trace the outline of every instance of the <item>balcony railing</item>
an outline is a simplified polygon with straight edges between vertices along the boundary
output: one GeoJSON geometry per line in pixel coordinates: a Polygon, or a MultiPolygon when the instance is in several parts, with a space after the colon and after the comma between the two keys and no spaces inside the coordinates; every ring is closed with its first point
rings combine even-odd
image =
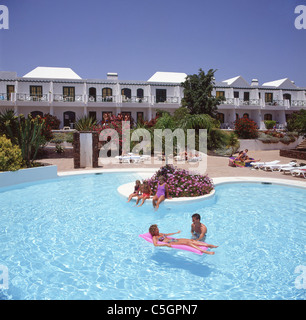
{"type": "Polygon", "coordinates": [[[34,95],[21,93],[17,93],[17,100],[20,101],[34,101],[47,102],[48,100],[48,95],[46,94],[40,94],[34,95]]]}
{"type": "Polygon", "coordinates": [[[83,102],[83,95],[78,95],[70,96],[59,94],[54,94],[53,97],[53,101],[58,102],[83,102]]]}
{"type": "Polygon", "coordinates": [[[133,96],[130,98],[127,97],[123,95],[122,97],[122,101],[123,103],[127,102],[134,103],[148,103],[149,101],[149,97],[146,96],[142,97],[133,96]]]}
{"type": "Polygon", "coordinates": [[[301,107],[306,106],[306,101],[304,100],[292,100],[291,102],[291,106],[301,107]]]}
{"type": "Polygon", "coordinates": [[[179,104],[180,102],[179,97],[167,97],[164,99],[157,98],[155,95],[154,99],[155,103],[159,103],[172,104],[179,104]]]}
{"type": "Polygon", "coordinates": [[[115,96],[110,96],[94,95],[90,95],[88,98],[88,102],[114,102],[116,101],[115,96]]]}

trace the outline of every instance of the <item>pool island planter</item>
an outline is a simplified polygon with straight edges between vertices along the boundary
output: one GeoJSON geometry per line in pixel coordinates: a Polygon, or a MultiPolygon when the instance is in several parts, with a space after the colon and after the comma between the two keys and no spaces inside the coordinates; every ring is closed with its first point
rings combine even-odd
{"type": "MultiPolygon", "coordinates": [[[[214,197],[215,193],[215,189],[213,189],[210,193],[205,195],[192,197],[182,197],[167,199],[164,200],[165,203],[170,204],[182,204],[194,202],[211,199],[214,197]]],[[[135,182],[131,182],[122,185],[117,188],[118,193],[123,197],[127,199],[132,192],[133,192],[135,184],[135,182]]],[[[150,198],[145,201],[152,202],[153,196],[151,196],[150,198]]],[[[133,197],[135,198],[132,198],[132,201],[137,199],[137,197],[133,197]]]]}
{"type": "Polygon", "coordinates": [[[57,165],[48,165],[44,166],[32,168],[22,169],[15,171],[10,171],[0,172],[0,188],[12,186],[24,183],[35,182],[39,181],[44,180],[54,179],[58,177],[57,172],[57,165]]]}

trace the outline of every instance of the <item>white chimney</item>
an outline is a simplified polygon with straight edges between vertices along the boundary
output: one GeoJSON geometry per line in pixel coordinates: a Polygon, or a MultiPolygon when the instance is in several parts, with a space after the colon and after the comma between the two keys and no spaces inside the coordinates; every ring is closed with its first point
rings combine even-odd
{"type": "Polygon", "coordinates": [[[107,73],[107,80],[118,80],[118,73],[107,73]]]}
{"type": "Polygon", "coordinates": [[[251,86],[258,86],[259,84],[258,79],[252,79],[251,86]]]}

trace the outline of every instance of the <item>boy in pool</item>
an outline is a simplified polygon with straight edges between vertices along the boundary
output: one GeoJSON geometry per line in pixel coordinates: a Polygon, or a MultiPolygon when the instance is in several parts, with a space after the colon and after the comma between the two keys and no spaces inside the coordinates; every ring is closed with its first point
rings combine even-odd
{"type": "Polygon", "coordinates": [[[204,241],[206,237],[207,229],[207,228],[204,224],[200,222],[201,218],[199,214],[197,213],[196,213],[192,215],[192,222],[191,229],[192,239],[199,241],[204,241]]]}

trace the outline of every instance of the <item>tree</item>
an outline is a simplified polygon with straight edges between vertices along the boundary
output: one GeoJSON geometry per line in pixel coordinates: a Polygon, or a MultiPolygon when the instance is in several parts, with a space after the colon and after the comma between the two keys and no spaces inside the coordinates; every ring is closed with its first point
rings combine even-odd
{"type": "Polygon", "coordinates": [[[214,97],[211,95],[214,85],[214,74],[216,70],[211,69],[206,73],[200,68],[198,74],[188,75],[186,79],[182,84],[182,86],[184,89],[184,97],[182,100],[182,106],[186,107],[190,110],[190,114],[207,114],[215,118],[217,113],[217,107],[224,99],[224,97],[214,97]]]}
{"type": "Polygon", "coordinates": [[[287,122],[287,130],[290,131],[294,131],[298,132],[299,135],[304,136],[302,135],[306,136],[306,110],[302,109],[299,111],[295,112],[291,114],[287,122]]]}

